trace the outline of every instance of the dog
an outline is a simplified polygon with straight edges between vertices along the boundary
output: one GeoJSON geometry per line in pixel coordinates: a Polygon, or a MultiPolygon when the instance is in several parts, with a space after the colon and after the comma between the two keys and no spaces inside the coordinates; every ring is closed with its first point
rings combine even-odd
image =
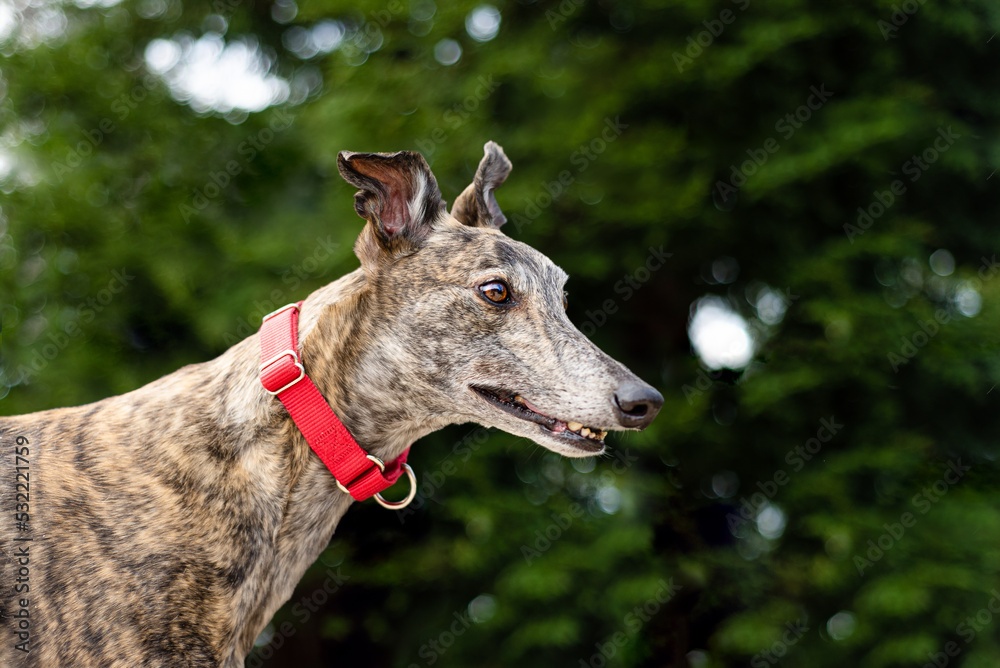
{"type": "Polygon", "coordinates": [[[563,271],[541,253],[499,231],[505,219],[494,195],[512,168],[501,147],[490,141],[473,179],[448,212],[433,173],[418,152],[339,154],[340,175],[357,189],[354,209],[367,221],[354,247],[360,267],[265,321],[262,329],[211,361],[188,366],[132,392],[86,405],[0,419],[0,453],[15,477],[0,486],[3,512],[0,612],[0,665],[37,667],[241,667],[256,638],[327,544],[351,502],[384,488],[405,472],[404,453],[421,437],[450,424],[473,422],[516,434],[570,458],[602,454],[607,431],[645,429],[662,406],[662,395],[584,337],[567,319],[563,271]],[[360,495],[357,482],[336,479],[300,420],[288,397],[306,384],[348,442],[353,457],[368,462],[373,485],[360,495]],[[267,346],[294,346],[262,361],[267,346]],[[262,342],[264,327],[279,338],[262,342]]]}

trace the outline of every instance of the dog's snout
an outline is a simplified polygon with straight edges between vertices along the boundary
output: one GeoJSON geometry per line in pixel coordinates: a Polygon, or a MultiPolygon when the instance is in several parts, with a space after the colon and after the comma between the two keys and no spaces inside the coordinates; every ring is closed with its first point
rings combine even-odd
{"type": "Polygon", "coordinates": [[[656,389],[645,383],[633,381],[627,381],[621,384],[614,394],[614,404],[616,416],[621,425],[628,428],[644,428],[648,426],[658,413],[663,403],[663,397],[656,389]]]}

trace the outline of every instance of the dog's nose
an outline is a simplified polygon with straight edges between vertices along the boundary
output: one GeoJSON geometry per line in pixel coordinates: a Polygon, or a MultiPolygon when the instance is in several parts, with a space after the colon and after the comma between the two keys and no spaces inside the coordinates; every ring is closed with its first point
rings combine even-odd
{"type": "Polygon", "coordinates": [[[616,417],[620,424],[625,427],[642,429],[648,426],[658,413],[663,403],[663,397],[656,389],[646,383],[634,381],[626,381],[620,385],[614,394],[614,402],[616,417]]]}

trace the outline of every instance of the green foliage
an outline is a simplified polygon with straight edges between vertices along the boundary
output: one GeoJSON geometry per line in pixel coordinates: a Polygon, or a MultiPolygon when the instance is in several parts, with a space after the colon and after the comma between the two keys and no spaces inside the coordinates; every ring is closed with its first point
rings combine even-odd
{"type": "Polygon", "coordinates": [[[13,414],[90,401],[137,387],[182,365],[213,357],[257,327],[262,313],[305,294],[357,266],[351,247],[361,225],[335,164],[337,151],[417,149],[427,154],[449,202],[468,184],[487,138],[503,144],[515,168],[498,197],[511,221],[504,231],[544,251],[570,273],[570,315],[597,343],[663,390],[666,407],[649,431],[613,440],[613,450],[629,458],[570,463],[506,435],[457,426],[418,443],[411,457],[426,492],[419,507],[398,518],[368,503],[351,510],[329,548],[273,623],[277,638],[247,665],[339,665],[436,666],[842,666],[922,665],[953,642],[960,652],[949,665],[1000,665],[997,623],[988,607],[1000,586],[998,473],[1000,282],[989,264],[1000,249],[998,217],[1000,80],[988,60],[999,44],[1000,9],[990,2],[771,3],[687,0],[497,2],[502,22],[496,38],[478,43],[465,28],[475,4],[386,0],[315,0],[282,26],[266,3],[221,2],[229,41],[251,37],[274,58],[274,72],[292,82],[293,101],[251,114],[197,112],[146,71],[142,57],[150,40],[210,31],[212,3],[125,1],[107,8],[60,5],[68,26],[44,45],[0,42],[0,163],[15,162],[0,182],[0,307],[3,354],[0,413],[13,414]],[[703,295],[717,295],[750,321],[760,343],[753,363],[743,372],[708,372],[692,353],[686,330],[691,306],[703,295]],[[290,51],[290,30],[338,20],[349,29],[341,48],[302,61],[290,51]],[[784,294],[785,317],[765,319],[756,307],[762,285],[784,294]],[[673,255],[634,290],[624,282],[661,246],[673,255]],[[857,219],[898,181],[905,189],[864,229],[857,219]],[[460,43],[462,58],[448,67],[435,59],[435,46],[447,38],[460,43]],[[314,610],[305,604],[339,568],[346,580],[314,610]],[[958,136],[923,170],[912,162],[949,131],[958,136]],[[927,259],[942,247],[956,259],[953,275],[937,275],[927,259]],[[735,257],[740,272],[723,283],[712,276],[713,261],[735,257]],[[960,314],[955,295],[976,287],[982,307],[960,314]],[[240,168],[213,197],[210,183],[233,161],[240,168]],[[940,483],[957,460],[972,468],[955,482],[940,483]],[[830,439],[818,440],[823,419],[844,425],[830,439]],[[809,630],[789,643],[785,626],[798,621],[809,630]],[[810,110],[810,96],[823,87],[833,95],[810,110]]]}

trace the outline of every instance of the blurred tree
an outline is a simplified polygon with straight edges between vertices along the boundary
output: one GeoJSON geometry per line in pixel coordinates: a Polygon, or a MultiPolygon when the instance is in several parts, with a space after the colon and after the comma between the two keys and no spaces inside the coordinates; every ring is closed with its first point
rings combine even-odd
{"type": "Polygon", "coordinates": [[[997,200],[999,77],[994,67],[1000,11],[994,3],[684,1],[435,3],[431,0],[217,1],[196,5],[167,0],[11,3],[0,7],[0,278],[2,376],[0,413],[12,414],[89,401],[136,387],[189,362],[208,359],[255,330],[262,315],[357,266],[350,247],[361,226],[335,168],[336,151],[416,149],[428,156],[449,201],[469,182],[485,139],[501,142],[516,168],[499,197],[511,221],[504,231],[541,249],[571,273],[570,315],[597,343],[663,389],[668,404],[650,431],[614,442],[610,457],[594,462],[564,461],[515,438],[466,426],[433,435],[413,449],[422,491],[412,509],[394,515],[366,503],[350,511],[329,548],[270,627],[248,666],[374,666],[804,666],[999,665],[1000,507],[995,490],[1000,371],[997,200]],[[213,78],[209,64],[236,68],[213,78]]]}

